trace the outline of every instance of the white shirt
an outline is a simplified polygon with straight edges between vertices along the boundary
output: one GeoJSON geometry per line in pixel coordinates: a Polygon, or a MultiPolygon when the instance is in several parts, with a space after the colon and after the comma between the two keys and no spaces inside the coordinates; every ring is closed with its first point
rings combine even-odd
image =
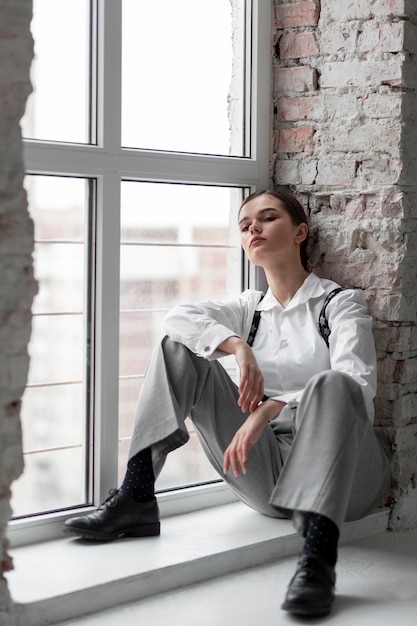
{"type": "Polygon", "coordinates": [[[310,274],[284,309],[269,289],[261,301],[262,293],[254,290],[245,290],[238,299],[222,302],[208,301],[177,306],[164,317],[167,335],[175,341],[181,342],[196,354],[210,360],[226,356],[216,348],[229,336],[238,336],[247,341],[255,309],[262,311],[260,322],[253,346],[255,357],[264,376],[265,395],[286,403],[299,401],[306,385],[312,376],[326,370],[335,369],[349,374],[361,385],[369,417],[373,421],[374,414],[373,399],[376,392],[376,359],[371,317],[367,313],[367,306],[360,292],[350,289],[342,291],[331,300],[327,307],[326,315],[331,332],[328,349],[318,330],[319,314],[327,293],[339,286],[335,283],[310,274]]]}

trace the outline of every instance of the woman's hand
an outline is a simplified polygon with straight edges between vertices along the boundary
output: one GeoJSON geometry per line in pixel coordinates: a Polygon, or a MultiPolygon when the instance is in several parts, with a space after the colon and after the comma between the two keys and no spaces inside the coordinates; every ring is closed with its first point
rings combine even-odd
{"type": "Polygon", "coordinates": [[[235,434],[224,454],[223,472],[226,474],[231,466],[234,476],[239,476],[239,465],[244,475],[248,472],[247,462],[249,450],[259,439],[268,421],[278,416],[285,404],[286,403],[270,400],[259,405],[248,417],[244,423],[235,434]]]}
{"type": "Polygon", "coordinates": [[[235,355],[240,374],[239,394],[238,403],[244,413],[248,411],[253,412],[262,400],[264,395],[264,379],[251,348],[246,342],[237,337],[230,337],[221,344],[218,348],[224,351],[235,355]]]}

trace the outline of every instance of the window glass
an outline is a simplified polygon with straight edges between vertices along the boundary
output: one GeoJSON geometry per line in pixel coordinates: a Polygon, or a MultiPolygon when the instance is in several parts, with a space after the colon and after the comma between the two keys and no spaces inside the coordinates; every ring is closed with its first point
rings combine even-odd
{"type": "Polygon", "coordinates": [[[26,181],[30,213],[35,223],[35,243],[34,256],[35,274],[38,281],[38,292],[33,304],[32,333],[29,346],[30,366],[27,385],[22,404],[22,419],[25,469],[23,474],[13,485],[13,516],[21,516],[86,503],[87,424],[86,401],[89,361],[86,349],[89,339],[86,334],[88,313],[85,274],[92,269],[88,265],[87,203],[86,180],[51,176],[27,176],[26,181]]]}
{"type": "Polygon", "coordinates": [[[211,154],[245,156],[244,84],[244,0],[160,0],[156,3],[145,0],[123,0],[122,145],[126,147],[211,154]]]}
{"type": "MultiPolygon", "coordinates": [[[[175,303],[236,297],[248,282],[247,264],[243,266],[236,212],[246,190],[263,187],[268,177],[268,113],[270,2],[256,0],[33,0],[32,31],[36,54],[32,69],[33,88],[22,123],[27,171],[26,187],[35,228],[34,261],[39,291],[34,301],[28,382],[21,410],[25,469],[23,475],[13,483],[13,516],[22,517],[99,503],[120,482],[125,470],[135,410],[150,352],[164,334],[163,316],[175,303]],[[258,119],[252,138],[255,149],[250,152],[250,100],[258,119]],[[91,148],[97,134],[103,142],[91,148]],[[190,153],[184,158],[175,151],[190,153]]],[[[157,484],[158,491],[217,480],[188,422],[191,442],[171,454],[157,484]]],[[[43,536],[61,527],[60,514],[52,524],[16,523],[19,533],[24,526],[27,541],[35,527],[43,536]]],[[[220,360],[233,378],[236,374],[234,359],[220,360]]]]}
{"type": "MultiPolygon", "coordinates": [[[[224,299],[237,295],[241,288],[241,257],[236,212],[243,191],[224,187],[123,182],[122,188],[121,224],[120,333],[120,353],[119,470],[121,479],[125,469],[132,428],[132,420],[147,361],[154,346],[164,335],[163,318],[167,310],[177,303],[197,301],[205,299],[224,299]]],[[[158,489],[182,486],[218,478],[202,451],[190,424],[191,440],[184,449],[171,454],[157,484],[158,489]]],[[[234,362],[226,359],[223,364],[233,372],[234,362]]]]}
{"type": "Polygon", "coordinates": [[[31,76],[33,91],[28,100],[25,115],[22,120],[22,130],[24,138],[43,140],[82,143],[88,142],[89,126],[88,114],[89,80],[89,2],[85,0],[33,0],[33,17],[31,28],[34,41],[34,59],[31,70],[31,76]]]}

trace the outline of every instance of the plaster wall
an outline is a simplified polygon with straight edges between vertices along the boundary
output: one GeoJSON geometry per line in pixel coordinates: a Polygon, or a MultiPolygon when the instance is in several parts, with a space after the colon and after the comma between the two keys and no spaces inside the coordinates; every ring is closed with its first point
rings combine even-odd
{"type": "Polygon", "coordinates": [[[20,403],[26,382],[29,360],[27,349],[31,328],[31,305],[36,289],[32,266],[33,226],[28,214],[26,196],[23,187],[24,169],[23,165],[21,135],[19,121],[24,112],[26,100],[31,89],[29,78],[29,72],[33,49],[29,28],[32,10],[32,0],[0,0],[0,277],[0,344],[1,348],[0,369],[0,626],[14,623],[13,607],[4,574],[12,567],[5,538],[5,529],[10,516],[10,486],[23,470],[20,416],[20,403]]]}

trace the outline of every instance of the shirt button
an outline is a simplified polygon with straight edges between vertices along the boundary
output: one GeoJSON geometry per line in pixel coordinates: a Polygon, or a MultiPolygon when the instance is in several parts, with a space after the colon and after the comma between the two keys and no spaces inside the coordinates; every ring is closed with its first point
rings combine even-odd
{"type": "Polygon", "coordinates": [[[209,352],[210,350],[210,346],[206,346],[204,349],[205,352],[209,352]]]}
{"type": "Polygon", "coordinates": [[[281,347],[285,348],[288,347],[289,343],[287,339],[283,339],[281,342],[281,347]]]}

